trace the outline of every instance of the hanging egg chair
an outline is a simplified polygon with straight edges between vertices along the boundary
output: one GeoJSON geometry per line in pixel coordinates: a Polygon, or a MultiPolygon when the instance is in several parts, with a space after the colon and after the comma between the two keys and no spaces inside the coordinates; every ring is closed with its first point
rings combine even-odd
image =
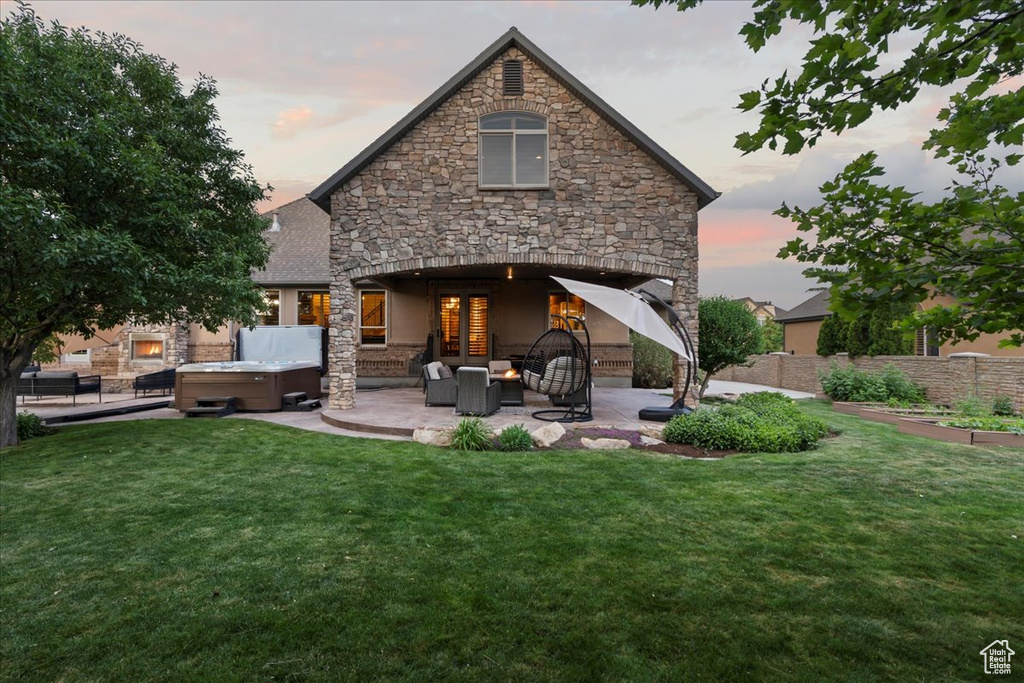
{"type": "Polygon", "coordinates": [[[523,361],[521,377],[524,385],[535,392],[549,396],[560,405],[566,406],[564,410],[543,410],[532,413],[534,418],[547,421],[570,422],[583,422],[593,419],[591,401],[590,341],[589,334],[583,319],[552,314],[555,325],[539,337],[530,348],[523,361]],[[583,331],[586,342],[585,346],[572,330],[573,322],[583,331]]]}

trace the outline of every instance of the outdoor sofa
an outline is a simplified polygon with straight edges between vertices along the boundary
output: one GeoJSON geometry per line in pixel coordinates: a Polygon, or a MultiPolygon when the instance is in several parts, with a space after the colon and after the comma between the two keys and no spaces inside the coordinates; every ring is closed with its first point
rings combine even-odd
{"type": "Polygon", "coordinates": [[[138,394],[141,390],[144,396],[149,391],[160,391],[163,393],[174,390],[176,379],[176,371],[173,367],[163,370],[137,376],[133,382],[133,387],[136,399],[138,394]]]}
{"type": "Polygon", "coordinates": [[[17,383],[16,395],[23,397],[23,404],[26,397],[33,396],[38,398],[44,396],[71,396],[75,406],[77,395],[96,393],[100,403],[102,402],[101,379],[100,375],[89,375],[81,376],[76,372],[61,372],[29,371],[21,374],[17,383]]]}

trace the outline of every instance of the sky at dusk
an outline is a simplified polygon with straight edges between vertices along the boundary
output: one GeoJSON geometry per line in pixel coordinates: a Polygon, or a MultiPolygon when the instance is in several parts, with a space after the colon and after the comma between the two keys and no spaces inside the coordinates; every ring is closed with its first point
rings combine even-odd
{"type": "MultiPolygon", "coordinates": [[[[176,65],[186,86],[200,72],[216,79],[220,94],[216,101],[222,125],[236,148],[242,150],[258,181],[276,188],[262,211],[303,196],[344,165],[513,25],[598,95],[723,195],[700,213],[700,293],[752,297],[790,308],[807,298],[815,283],[802,278],[803,265],[774,258],[779,248],[796,234],[791,223],[771,214],[783,202],[807,207],[817,201],[817,187],[859,154],[874,148],[890,172],[887,181],[935,197],[951,182],[947,167],[930,159],[919,147],[948,98],[942,91],[926,90],[907,108],[878,115],[854,131],[821,140],[815,148],[794,158],[766,150],[743,157],[732,145],[737,134],[757,127],[757,115],[735,110],[740,94],[787,69],[798,69],[810,32],[794,25],[756,55],[748,50],[737,33],[752,11],[745,2],[712,2],[685,13],[615,2],[69,2],[44,0],[29,3],[44,20],[129,36],[176,65]]],[[[12,11],[13,3],[3,0],[4,12],[12,11]]]]}

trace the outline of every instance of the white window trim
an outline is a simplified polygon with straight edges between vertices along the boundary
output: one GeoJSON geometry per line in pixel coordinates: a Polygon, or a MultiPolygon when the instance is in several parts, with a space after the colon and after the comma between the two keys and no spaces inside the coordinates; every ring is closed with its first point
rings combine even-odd
{"type": "Polygon", "coordinates": [[[358,340],[360,346],[375,348],[382,348],[388,345],[390,326],[390,316],[391,308],[389,292],[383,289],[360,289],[358,292],[358,340]],[[384,342],[377,344],[368,344],[362,342],[363,335],[362,334],[363,329],[380,329],[376,326],[366,326],[362,325],[362,295],[366,293],[379,293],[384,295],[384,304],[385,308],[384,315],[384,342]]]}
{"type": "Polygon", "coordinates": [[[489,190],[531,189],[550,189],[550,140],[547,117],[531,112],[514,110],[493,112],[478,118],[478,188],[489,190]],[[512,148],[511,159],[513,184],[485,184],[483,180],[483,165],[482,160],[483,138],[487,136],[512,135],[512,148]],[[546,157],[545,172],[545,180],[541,183],[516,183],[516,138],[521,135],[543,135],[548,142],[545,146],[546,157]],[[516,114],[519,113],[542,118],[545,123],[544,129],[491,129],[484,131],[481,125],[481,120],[494,114],[516,114]]]}
{"type": "Polygon", "coordinates": [[[91,363],[91,349],[83,349],[78,351],[62,354],[60,360],[62,364],[87,364],[91,363]]]}

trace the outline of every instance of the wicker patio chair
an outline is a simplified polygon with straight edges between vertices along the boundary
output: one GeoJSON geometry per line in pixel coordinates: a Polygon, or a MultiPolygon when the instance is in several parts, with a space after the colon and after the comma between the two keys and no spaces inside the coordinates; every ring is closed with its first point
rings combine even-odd
{"type": "Polygon", "coordinates": [[[457,372],[458,388],[456,406],[456,413],[464,415],[490,415],[498,411],[501,406],[501,385],[497,382],[491,383],[487,367],[461,367],[457,372]]]}
{"type": "Polygon", "coordinates": [[[426,406],[456,406],[458,391],[458,384],[456,379],[450,376],[443,378],[433,379],[430,375],[430,367],[437,369],[443,364],[436,362],[423,366],[422,372],[426,406]]]}

